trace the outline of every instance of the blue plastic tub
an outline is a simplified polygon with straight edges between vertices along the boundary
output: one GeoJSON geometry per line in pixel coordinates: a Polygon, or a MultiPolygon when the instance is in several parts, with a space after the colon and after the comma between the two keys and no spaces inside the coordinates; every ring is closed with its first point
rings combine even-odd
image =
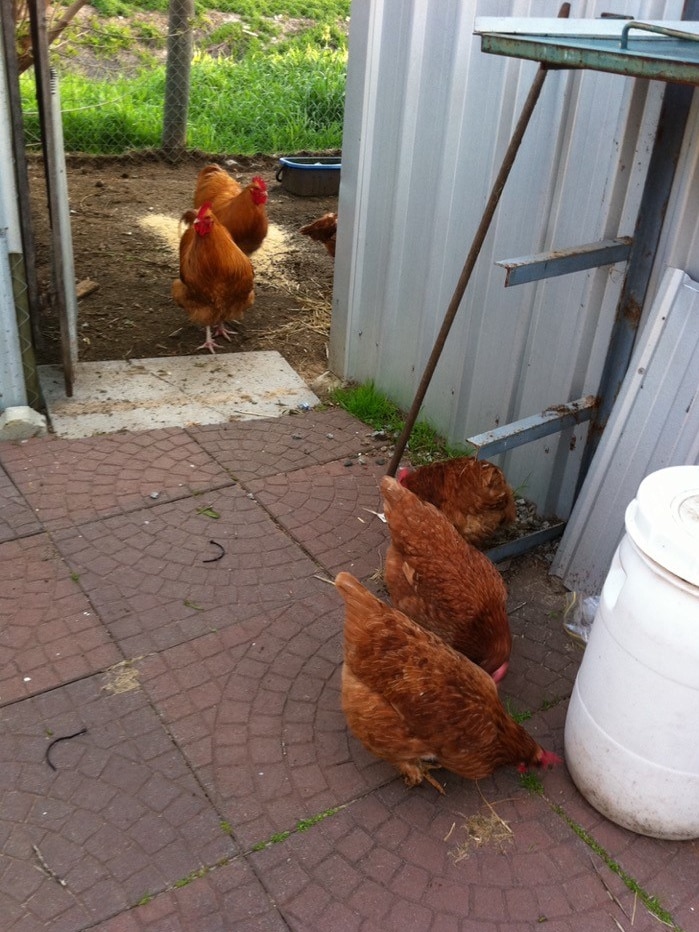
{"type": "Polygon", "coordinates": [[[276,173],[276,178],[288,192],[301,196],[328,196],[337,195],[339,191],[341,164],[341,157],[299,156],[289,156],[279,158],[280,165],[276,173]]]}

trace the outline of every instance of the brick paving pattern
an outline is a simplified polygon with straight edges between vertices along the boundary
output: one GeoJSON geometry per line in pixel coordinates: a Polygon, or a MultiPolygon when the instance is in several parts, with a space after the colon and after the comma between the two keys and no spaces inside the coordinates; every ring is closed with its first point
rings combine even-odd
{"type": "MultiPolygon", "coordinates": [[[[330,408],[277,419],[69,440],[52,437],[0,444],[0,929],[4,932],[229,932],[394,932],[523,932],[541,927],[553,932],[643,932],[664,927],[699,931],[699,845],[637,836],[607,821],[580,796],[563,766],[530,785],[509,768],[475,784],[440,770],[446,797],[427,784],[412,790],[349,735],[339,702],[343,608],[329,580],[344,568],[378,592],[388,530],[375,513],[382,507],[377,485],[388,460],[384,441],[345,412],[330,408]]],[[[565,595],[540,556],[529,555],[502,567],[514,640],[510,671],[500,690],[513,711],[530,714],[525,725],[543,745],[562,754],[565,712],[582,653],[560,626],[565,595]]]]}

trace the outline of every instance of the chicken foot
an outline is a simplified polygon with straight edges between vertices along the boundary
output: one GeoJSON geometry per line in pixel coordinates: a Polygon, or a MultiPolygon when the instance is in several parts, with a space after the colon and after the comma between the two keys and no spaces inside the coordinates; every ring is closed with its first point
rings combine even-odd
{"type": "Polygon", "coordinates": [[[423,779],[430,783],[442,795],[447,795],[443,787],[435,778],[430,775],[429,771],[440,766],[436,764],[431,764],[425,761],[421,761],[416,764],[405,762],[396,763],[394,764],[402,774],[407,786],[412,787],[421,783],[423,779]]]}
{"type": "Polygon", "coordinates": [[[229,343],[231,340],[231,336],[236,335],[236,331],[227,329],[223,322],[215,327],[213,334],[214,338],[218,336],[223,336],[229,343]]]}
{"type": "Polygon", "coordinates": [[[223,348],[218,344],[217,344],[212,336],[211,326],[206,326],[206,341],[195,349],[207,349],[213,354],[215,354],[215,350],[223,348]]]}

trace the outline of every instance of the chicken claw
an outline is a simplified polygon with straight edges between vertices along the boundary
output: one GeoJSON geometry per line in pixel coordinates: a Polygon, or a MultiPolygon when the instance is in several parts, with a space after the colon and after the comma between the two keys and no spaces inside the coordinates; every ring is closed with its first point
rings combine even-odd
{"type": "Polygon", "coordinates": [[[430,775],[429,771],[440,765],[431,764],[425,761],[421,761],[417,764],[404,761],[396,765],[397,769],[403,774],[404,780],[407,786],[412,787],[421,783],[424,779],[437,789],[441,795],[447,795],[443,787],[435,778],[430,775]]]}
{"type": "Polygon", "coordinates": [[[214,337],[220,336],[225,338],[229,343],[231,340],[231,336],[235,335],[235,331],[227,329],[224,323],[217,325],[213,332],[214,337]]]}
{"type": "Polygon", "coordinates": [[[205,342],[196,348],[197,350],[202,349],[207,349],[213,354],[215,354],[215,350],[223,348],[218,344],[217,344],[212,336],[211,329],[208,325],[206,328],[206,338],[205,342]]]}

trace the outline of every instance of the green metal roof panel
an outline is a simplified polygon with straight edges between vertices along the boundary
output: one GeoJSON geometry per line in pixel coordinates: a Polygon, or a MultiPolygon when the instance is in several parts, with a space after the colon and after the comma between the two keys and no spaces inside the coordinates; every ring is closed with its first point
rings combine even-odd
{"type": "Polygon", "coordinates": [[[699,85],[699,36],[688,32],[680,33],[673,30],[665,30],[665,34],[650,32],[663,27],[633,22],[620,25],[620,36],[528,34],[513,31],[481,32],[481,47],[484,52],[533,60],[555,67],[573,69],[591,69],[631,76],[694,85],[699,85]],[[643,30],[641,36],[635,30],[643,30]]]}

